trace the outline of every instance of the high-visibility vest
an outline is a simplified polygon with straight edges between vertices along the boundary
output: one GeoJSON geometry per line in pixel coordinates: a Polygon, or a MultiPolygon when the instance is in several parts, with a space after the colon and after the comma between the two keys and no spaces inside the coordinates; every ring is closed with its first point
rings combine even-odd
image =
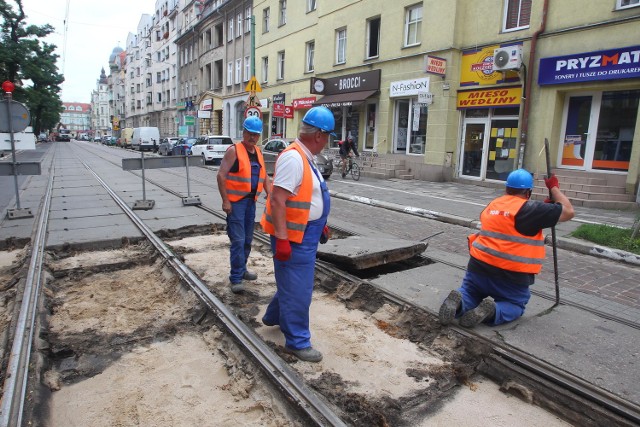
{"type": "MultiPolygon", "coordinates": [[[[252,172],[249,155],[243,143],[236,143],[235,146],[239,167],[237,172],[228,172],[226,180],[226,189],[228,197],[231,202],[237,202],[247,196],[251,191],[251,178],[252,172]]],[[[258,198],[263,189],[263,185],[266,178],[266,171],[262,154],[259,148],[255,147],[258,160],[260,167],[259,179],[254,200],[258,198]]]]}
{"type": "Polygon", "coordinates": [[[545,255],[544,237],[541,230],[534,236],[527,236],[518,232],[515,227],[515,216],[527,200],[520,197],[509,195],[504,195],[490,202],[481,214],[480,219],[482,227],[480,232],[470,236],[470,255],[476,259],[502,269],[517,272],[536,274],[540,272],[545,255]]]}
{"type": "MultiPolygon", "coordinates": [[[[306,155],[300,146],[295,142],[285,149],[283,153],[289,150],[297,150],[302,159],[303,169],[302,181],[297,194],[292,196],[285,201],[286,211],[286,223],[288,239],[293,242],[298,243],[302,242],[307,223],[309,218],[313,188],[313,183],[312,172],[309,164],[306,160],[306,155]]],[[[271,235],[275,235],[275,228],[272,221],[271,210],[271,193],[267,199],[264,213],[263,213],[260,224],[265,232],[271,235]]]]}

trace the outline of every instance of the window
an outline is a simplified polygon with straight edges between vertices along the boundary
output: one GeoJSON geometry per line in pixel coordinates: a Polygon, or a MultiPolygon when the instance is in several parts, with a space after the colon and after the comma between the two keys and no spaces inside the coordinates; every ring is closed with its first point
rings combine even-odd
{"type": "Polygon", "coordinates": [[[250,56],[245,56],[244,61],[244,77],[243,81],[247,82],[251,76],[250,74],[251,72],[250,66],[251,62],[250,60],[250,56]]]}
{"type": "Polygon", "coordinates": [[[251,7],[247,7],[245,10],[245,33],[249,33],[251,31],[252,17],[252,12],[251,7]]]}
{"type": "Polygon", "coordinates": [[[503,31],[511,31],[529,28],[532,0],[505,0],[505,11],[503,31]]]}
{"type": "Polygon", "coordinates": [[[346,62],[346,44],[347,36],[346,29],[336,30],[336,64],[342,64],[346,62]]]}
{"type": "Polygon", "coordinates": [[[375,58],[379,56],[380,34],[380,25],[381,19],[379,17],[368,20],[367,25],[367,36],[366,55],[366,59],[375,58]]]}
{"type": "Polygon", "coordinates": [[[240,83],[241,81],[242,73],[241,75],[242,69],[242,59],[238,58],[235,62],[235,83],[240,83]]]}
{"type": "Polygon", "coordinates": [[[280,9],[279,18],[279,26],[285,25],[286,23],[286,0],[280,0],[279,5],[280,9]]]}
{"type": "Polygon", "coordinates": [[[236,38],[241,37],[243,28],[243,17],[241,13],[238,13],[237,16],[237,23],[236,34],[236,38]]]}
{"type": "Polygon", "coordinates": [[[311,12],[316,10],[316,0],[307,0],[307,12],[311,12]]]}
{"type": "Polygon", "coordinates": [[[284,51],[280,51],[277,55],[278,59],[277,77],[278,81],[284,79],[285,65],[285,53],[284,51]]]}
{"type": "Polygon", "coordinates": [[[227,85],[229,86],[233,84],[233,64],[232,62],[228,62],[227,69],[227,85]]]}
{"type": "Polygon", "coordinates": [[[232,42],[234,34],[234,30],[233,25],[234,27],[234,23],[233,19],[229,19],[228,21],[227,40],[232,42]]]}
{"type": "Polygon", "coordinates": [[[306,61],[305,72],[313,72],[314,70],[314,58],[315,42],[311,41],[306,43],[306,61]]]}
{"type": "Polygon", "coordinates": [[[162,81],[162,73],[160,72],[156,72],[156,83],[161,83],[162,81]]]}
{"type": "Polygon", "coordinates": [[[268,67],[269,69],[268,57],[264,56],[262,59],[261,74],[262,72],[262,83],[267,83],[268,81],[268,67]]]}
{"type": "Polygon", "coordinates": [[[270,31],[269,30],[270,8],[267,8],[263,9],[263,33],[267,33],[270,31]]]}
{"type": "Polygon", "coordinates": [[[404,46],[406,47],[415,45],[419,44],[420,40],[420,36],[422,19],[422,5],[417,5],[406,9],[405,21],[405,39],[404,46]]]}
{"type": "Polygon", "coordinates": [[[640,0],[617,0],[616,9],[621,9],[633,7],[640,5],[640,0]]]}

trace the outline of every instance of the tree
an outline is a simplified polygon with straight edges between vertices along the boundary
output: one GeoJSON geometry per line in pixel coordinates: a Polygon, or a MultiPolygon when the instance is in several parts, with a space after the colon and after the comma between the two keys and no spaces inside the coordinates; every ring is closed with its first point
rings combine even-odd
{"type": "Polygon", "coordinates": [[[59,56],[54,53],[56,46],[43,41],[46,36],[53,32],[53,27],[49,25],[38,26],[26,24],[22,0],[15,0],[17,12],[6,0],[0,0],[0,16],[2,17],[0,43],[0,81],[9,80],[15,83],[16,87],[13,97],[16,101],[25,103],[30,111],[32,119],[32,125],[36,133],[46,129],[52,129],[59,121],[62,110],[62,102],[59,96],[64,78],[58,71],[56,63],[59,56]]]}

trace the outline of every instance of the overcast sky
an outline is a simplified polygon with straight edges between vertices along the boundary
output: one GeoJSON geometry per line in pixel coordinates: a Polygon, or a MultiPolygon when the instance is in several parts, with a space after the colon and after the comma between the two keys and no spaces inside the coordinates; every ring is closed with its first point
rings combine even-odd
{"type": "MultiPolygon", "coordinates": [[[[95,89],[102,67],[108,75],[108,60],[114,48],[118,46],[125,49],[128,32],[135,33],[142,13],[153,14],[155,7],[155,0],[110,0],[106,1],[90,0],[23,0],[27,25],[32,24],[40,25],[48,23],[56,29],[47,39],[48,43],[57,45],[57,52],[60,56],[58,63],[59,70],[66,77],[62,87],[61,97],[64,102],[78,102],[89,103],[91,91],[95,89]],[[68,22],[66,34],[66,49],[64,41],[65,27],[64,25],[68,3],[68,22]]],[[[15,1],[6,1],[15,8],[15,1]]]]}

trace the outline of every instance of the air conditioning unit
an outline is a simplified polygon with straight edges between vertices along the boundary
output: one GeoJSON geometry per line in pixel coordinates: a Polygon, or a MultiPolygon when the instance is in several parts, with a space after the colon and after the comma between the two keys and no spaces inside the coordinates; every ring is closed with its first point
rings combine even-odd
{"type": "Polygon", "coordinates": [[[494,50],[493,71],[502,71],[520,69],[522,62],[522,45],[513,45],[511,46],[501,47],[494,50]]]}

